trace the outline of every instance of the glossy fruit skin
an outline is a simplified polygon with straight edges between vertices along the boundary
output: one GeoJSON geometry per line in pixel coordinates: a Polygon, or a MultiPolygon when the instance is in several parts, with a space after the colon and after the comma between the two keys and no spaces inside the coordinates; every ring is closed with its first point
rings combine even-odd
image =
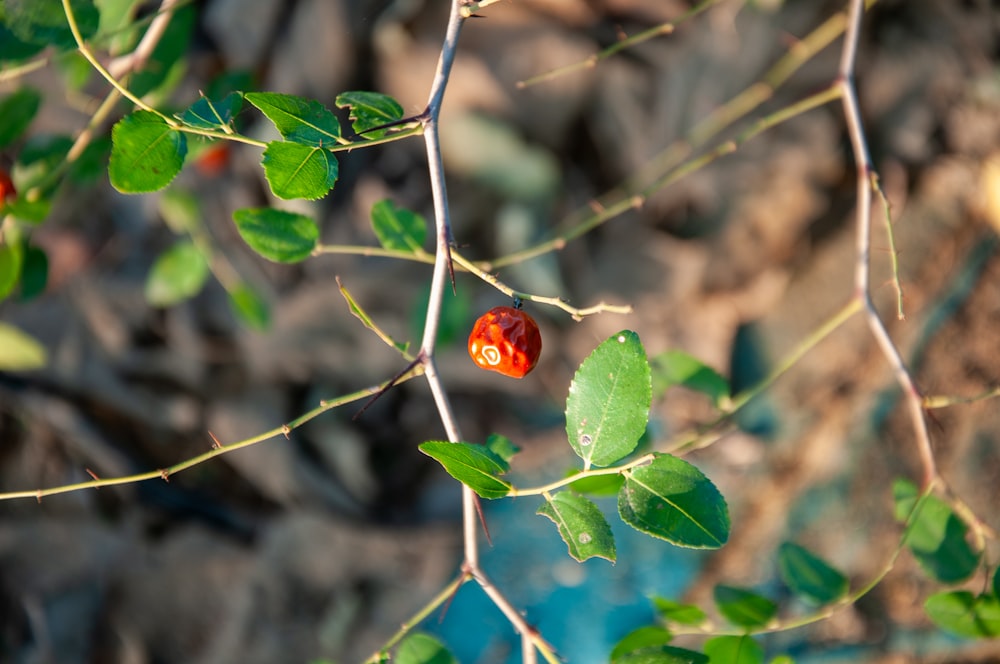
{"type": "Polygon", "coordinates": [[[510,377],[520,379],[529,373],[537,364],[542,348],[541,336],[537,325],[533,318],[522,310],[507,306],[498,306],[488,311],[476,321],[469,338],[468,349],[471,357],[480,368],[497,372],[510,377]]]}

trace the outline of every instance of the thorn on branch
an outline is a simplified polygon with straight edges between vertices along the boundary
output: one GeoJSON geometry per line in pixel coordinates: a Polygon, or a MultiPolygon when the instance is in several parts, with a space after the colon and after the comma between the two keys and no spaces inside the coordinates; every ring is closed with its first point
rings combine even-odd
{"type": "Polygon", "coordinates": [[[222,449],[223,446],[216,436],[210,431],[208,431],[208,434],[212,440],[212,449],[222,449]]]}
{"type": "Polygon", "coordinates": [[[391,379],[382,387],[376,391],[373,395],[352,417],[352,421],[357,421],[365,411],[390,389],[396,385],[400,379],[416,366],[424,361],[424,354],[422,352],[402,370],[391,379]]]}
{"type": "Polygon", "coordinates": [[[158,472],[160,473],[160,477],[164,482],[168,482],[169,484],[169,470],[167,469],[162,469],[158,472]]]}
{"type": "Polygon", "coordinates": [[[290,434],[292,430],[291,427],[290,428],[288,424],[283,424],[281,428],[282,433],[285,437],[287,439],[285,440],[290,439],[290,434]]]}

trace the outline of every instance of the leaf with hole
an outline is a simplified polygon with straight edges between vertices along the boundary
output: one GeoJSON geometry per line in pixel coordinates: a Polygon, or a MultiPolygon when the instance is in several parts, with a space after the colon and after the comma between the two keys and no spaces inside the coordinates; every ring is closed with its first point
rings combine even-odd
{"type": "Polygon", "coordinates": [[[618,496],[619,514],[624,521],[637,530],[680,546],[694,548],[719,548],[729,539],[730,521],[726,502],[713,483],[692,465],[678,458],[664,454],[657,454],[649,464],[631,469],[625,473],[625,482],[618,496]]]}
{"type": "Polygon", "coordinates": [[[331,147],[337,145],[340,134],[339,123],[331,111],[317,101],[296,96],[270,92],[251,92],[244,95],[245,99],[262,112],[274,125],[285,140],[315,147],[331,147]]]}
{"type": "Polygon", "coordinates": [[[741,627],[752,628],[762,627],[768,624],[777,613],[777,606],[773,601],[754,592],[741,588],[720,584],[714,588],[714,600],[721,614],[733,624],[741,627]]]}
{"type": "Polygon", "coordinates": [[[422,250],[427,237],[427,222],[422,216],[407,209],[397,207],[389,200],[381,200],[371,208],[371,221],[373,230],[383,248],[390,250],[401,251],[412,253],[422,250]]]}
{"type": "Polygon", "coordinates": [[[1000,600],[993,594],[975,595],[968,591],[949,591],[932,594],[925,602],[925,610],[933,622],[943,629],[960,636],[972,638],[991,638],[1000,636],[1000,600]]]}
{"type": "Polygon", "coordinates": [[[570,386],[566,404],[567,436],[574,451],[584,460],[586,469],[592,465],[607,466],[623,458],[633,451],[646,428],[651,400],[650,370],[643,347],[636,332],[625,330],[611,337],[596,348],[580,365],[570,386]]]}
{"type": "Polygon", "coordinates": [[[348,109],[353,130],[357,134],[367,132],[363,137],[373,139],[380,138],[386,134],[386,129],[370,130],[376,127],[390,123],[403,118],[403,107],[392,97],[381,93],[366,91],[350,91],[339,94],[335,101],[336,107],[348,109]]]}
{"type": "Polygon", "coordinates": [[[453,443],[442,441],[428,441],[419,446],[420,450],[440,463],[450,475],[470,488],[483,498],[492,499],[504,497],[510,492],[511,485],[498,477],[509,470],[508,463],[484,446],[461,442],[453,443]]]}
{"type": "Polygon", "coordinates": [[[335,155],[326,150],[320,148],[293,142],[274,141],[268,144],[262,156],[262,163],[266,178],[274,195],[285,200],[298,199],[316,200],[326,195],[335,185],[339,172],[339,163],[335,155]]]}
{"type": "Polygon", "coordinates": [[[26,130],[35,116],[41,103],[41,94],[32,88],[22,87],[0,100],[0,148],[6,147],[19,138],[26,130]]]}
{"type": "Polygon", "coordinates": [[[613,663],[623,656],[640,649],[652,646],[661,646],[669,644],[674,637],[668,629],[654,625],[645,625],[630,632],[615,645],[610,654],[610,658],[613,663]]]}
{"type": "Polygon", "coordinates": [[[595,556],[614,562],[616,558],[615,543],[610,527],[601,512],[595,504],[583,497],[567,491],[562,491],[547,498],[546,502],[537,510],[537,514],[547,517],[555,523],[560,535],[568,547],[569,555],[580,563],[595,556]]]}
{"type": "Polygon", "coordinates": [[[913,517],[905,537],[905,543],[924,570],[935,579],[943,583],[958,583],[970,577],[978,567],[982,554],[973,550],[968,541],[969,527],[952,509],[946,502],[932,495],[921,498],[915,485],[905,480],[896,480],[893,485],[896,519],[905,522],[912,511],[913,517]]]}
{"type": "Polygon", "coordinates": [[[413,633],[404,638],[397,648],[395,656],[392,661],[396,664],[457,664],[457,661],[442,643],[432,636],[421,633],[413,633]]]}
{"type": "Polygon", "coordinates": [[[795,594],[816,605],[825,605],[841,599],[848,592],[849,586],[845,576],[826,562],[802,546],[786,541],[779,548],[779,572],[783,580],[795,594]]]}
{"type": "Polygon", "coordinates": [[[121,193],[146,193],[156,191],[168,185],[181,170],[187,151],[186,138],[182,133],[170,127],[162,117],[149,111],[136,111],[117,122],[112,129],[112,148],[109,166],[109,175],[112,185],[121,193]]]}
{"type": "Polygon", "coordinates": [[[764,652],[762,647],[752,638],[748,635],[738,636],[720,636],[708,639],[704,644],[703,649],[712,664],[764,664],[764,652]]]}
{"type": "Polygon", "coordinates": [[[268,260],[281,263],[294,263],[306,259],[315,247],[319,234],[318,227],[312,219],[304,215],[271,208],[247,208],[235,211],[233,217],[239,234],[253,250],[268,260]]]}
{"type": "Polygon", "coordinates": [[[43,368],[47,362],[47,353],[44,347],[35,339],[17,328],[4,323],[0,322],[0,370],[7,371],[23,371],[43,368]]]}
{"type": "Polygon", "coordinates": [[[165,307],[177,304],[192,297],[201,291],[209,275],[209,265],[201,251],[191,241],[183,241],[176,244],[159,256],[154,263],[145,283],[145,297],[152,306],[165,307]]]}

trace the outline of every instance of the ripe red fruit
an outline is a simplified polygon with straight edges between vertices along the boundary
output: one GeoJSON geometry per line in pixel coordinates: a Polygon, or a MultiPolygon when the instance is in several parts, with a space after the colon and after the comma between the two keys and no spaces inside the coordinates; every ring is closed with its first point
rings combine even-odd
{"type": "Polygon", "coordinates": [[[471,357],[480,368],[500,373],[507,376],[520,379],[529,373],[537,364],[542,346],[539,329],[532,317],[522,310],[507,306],[498,306],[488,311],[476,321],[469,338],[468,349],[471,357]]]}
{"type": "Polygon", "coordinates": [[[12,199],[16,198],[16,191],[13,183],[7,171],[0,169],[0,208],[3,208],[7,199],[12,199]]]}

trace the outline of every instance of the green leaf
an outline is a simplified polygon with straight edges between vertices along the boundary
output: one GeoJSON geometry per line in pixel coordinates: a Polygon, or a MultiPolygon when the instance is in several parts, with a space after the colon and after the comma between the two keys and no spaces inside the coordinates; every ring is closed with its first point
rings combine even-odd
{"type": "Polygon", "coordinates": [[[241,283],[234,289],[228,293],[231,307],[235,315],[245,324],[252,329],[259,330],[266,330],[270,324],[270,311],[268,305],[259,295],[246,285],[241,283]]]}
{"type": "Polygon", "coordinates": [[[331,111],[317,101],[290,95],[267,92],[254,92],[245,94],[245,99],[261,111],[275,126],[285,140],[315,147],[328,147],[336,145],[340,136],[339,123],[331,111]]]}
{"type": "Polygon", "coordinates": [[[456,660],[440,641],[426,634],[420,633],[415,633],[406,637],[399,645],[394,660],[395,664],[458,664],[456,660]]]}
{"type": "Polygon", "coordinates": [[[229,126],[235,116],[242,107],[243,95],[238,92],[231,92],[221,100],[215,101],[203,96],[177,117],[190,127],[210,129],[218,129],[229,126]]]}
{"type": "MultiPolygon", "coordinates": [[[[2,14],[6,27],[19,39],[28,43],[50,45],[62,50],[75,47],[76,44],[66,18],[61,0],[5,0],[2,7],[2,14]]],[[[71,0],[70,5],[83,39],[88,40],[96,33],[99,23],[99,14],[92,0],[71,0]]]]}
{"type": "Polygon", "coordinates": [[[47,255],[40,247],[28,246],[24,252],[23,263],[21,271],[21,300],[31,300],[44,292],[47,284],[49,265],[47,255]]]}
{"type": "Polygon", "coordinates": [[[11,293],[21,277],[22,266],[24,255],[24,249],[20,241],[15,241],[0,244],[0,302],[11,293]]]}
{"type": "Polygon", "coordinates": [[[179,303],[192,297],[201,291],[209,274],[209,267],[205,257],[199,249],[190,241],[184,241],[176,244],[158,257],[148,275],[145,287],[145,295],[148,302],[154,306],[165,307],[179,303]]]}
{"type": "Polygon", "coordinates": [[[721,636],[708,639],[703,646],[705,653],[709,658],[710,664],[763,664],[764,660],[763,648],[747,634],[742,636],[721,636]]]}
{"type": "Polygon", "coordinates": [[[613,562],[616,560],[615,544],[611,529],[601,512],[595,504],[583,497],[567,491],[563,491],[553,495],[537,510],[537,514],[543,515],[555,523],[560,535],[568,547],[569,556],[580,562],[596,556],[613,562]]]}
{"type": "Polygon", "coordinates": [[[485,447],[498,457],[508,464],[515,455],[520,452],[520,448],[514,445],[507,437],[495,433],[489,435],[485,443],[485,447]]]}
{"type": "Polygon", "coordinates": [[[566,406],[567,434],[571,446],[584,461],[587,468],[592,465],[607,466],[621,459],[633,451],[646,428],[651,400],[650,369],[638,335],[634,332],[625,330],[613,336],[597,347],[578,369],[571,384],[566,406]]]}
{"type": "Polygon", "coordinates": [[[92,183],[105,175],[108,171],[109,157],[112,147],[111,137],[101,136],[95,138],[85,147],[80,155],[70,167],[69,176],[74,180],[81,183],[92,183]]]}
{"type": "Polygon", "coordinates": [[[625,483],[619,494],[618,503],[620,518],[635,529],[679,546],[695,548],[720,548],[729,538],[730,522],[727,505],[715,485],[696,468],[684,460],[665,454],[657,454],[650,464],[631,469],[625,473],[625,483]]]}
{"type": "MultiPolygon", "coordinates": [[[[572,482],[568,487],[578,493],[601,497],[607,497],[616,495],[620,490],[625,480],[621,474],[609,474],[603,475],[583,476],[579,479],[572,482]]],[[[571,469],[568,476],[576,475],[582,473],[577,469],[571,469]]]]}
{"type": "Polygon", "coordinates": [[[714,599],[722,615],[733,624],[741,627],[752,628],[762,627],[768,624],[777,613],[777,604],[767,598],[746,589],[719,584],[714,589],[714,599]]]}
{"type": "Polygon", "coordinates": [[[967,591],[950,591],[937,593],[929,597],[925,603],[925,610],[933,622],[941,628],[960,636],[975,638],[989,638],[1000,636],[1000,600],[993,593],[976,596],[967,591]]]}
{"type": "Polygon", "coordinates": [[[5,97],[0,102],[0,148],[6,147],[19,138],[27,129],[37,112],[41,102],[41,94],[32,88],[24,87],[5,97]]]}
{"type": "Polygon", "coordinates": [[[614,663],[622,656],[640,649],[652,646],[661,646],[669,644],[673,637],[669,630],[655,625],[646,625],[638,628],[630,632],[616,644],[610,654],[610,659],[614,663]]]}
{"type": "Polygon", "coordinates": [[[493,499],[507,496],[512,486],[498,477],[508,471],[509,467],[505,461],[483,446],[464,442],[454,443],[442,441],[429,441],[420,445],[419,450],[439,462],[450,475],[473,490],[480,496],[487,499],[493,499]]]}
{"type": "Polygon", "coordinates": [[[614,664],[708,664],[709,660],[706,655],[693,651],[667,645],[641,648],[621,656],[614,660],[614,664]]]}
{"type": "Polygon", "coordinates": [[[904,480],[896,480],[893,485],[896,519],[904,522],[908,515],[916,509],[905,538],[906,544],[923,569],[935,579],[943,583],[957,583],[970,577],[980,564],[981,552],[973,551],[967,538],[969,529],[967,524],[959,518],[948,504],[935,496],[926,496],[921,500],[915,485],[904,480]]]}
{"type": "Polygon", "coordinates": [[[54,171],[63,167],[67,154],[74,142],[72,138],[66,135],[36,135],[28,139],[21,150],[15,167],[18,181],[22,190],[29,190],[51,178],[54,171]]]}
{"type": "Polygon", "coordinates": [[[143,68],[131,76],[128,89],[135,95],[141,98],[154,91],[169,87],[183,72],[184,67],[183,56],[187,53],[196,24],[197,14],[193,5],[180,5],[176,9],[162,36],[158,41],[143,68]]]}
{"type": "Polygon", "coordinates": [[[658,397],[671,386],[681,386],[708,395],[716,406],[721,405],[730,396],[730,387],[727,380],[713,369],[694,357],[681,351],[671,350],[662,353],[651,359],[653,391],[658,397]]]}
{"type": "Polygon", "coordinates": [[[794,593],[817,605],[824,605],[839,600],[848,592],[849,586],[846,577],[823,560],[801,546],[790,542],[784,542],[779,549],[779,571],[783,580],[794,593]]]}
{"type": "Polygon", "coordinates": [[[47,46],[44,44],[31,42],[22,40],[13,34],[8,28],[4,21],[0,21],[0,62],[14,62],[27,59],[34,55],[47,46]]]}
{"type": "Polygon", "coordinates": [[[43,198],[33,201],[28,201],[20,197],[13,201],[9,201],[2,206],[3,214],[12,216],[21,221],[31,224],[37,224],[43,222],[48,216],[51,209],[51,202],[48,198],[43,198]]]}
{"type": "Polygon", "coordinates": [[[247,208],[235,211],[233,217],[239,234],[253,250],[268,260],[281,263],[292,263],[301,261],[308,257],[314,248],[319,235],[318,227],[312,219],[303,215],[271,208],[247,208]]]}
{"type": "MultiPolygon", "coordinates": [[[[371,129],[403,118],[403,108],[394,98],[380,93],[364,91],[350,91],[339,94],[335,101],[336,107],[348,109],[354,132],[359,134],[371,129]]],[[[368,131],[365,136],[374,139],[383,137],[387,130],[368,131]]]]}
{"type": "Polygon", "coordinates": [[[427,237],[427,222],[422,216],[404,208],[398,208],[389,200],[383,200],[373,205],[371,212],[371,220],[373,229],[381,244],[385,249],[403,251],[414,253],[422,249],[427,237]]]}
{"type": "Polygon", "coordinates": [[[181,169],[187,152],[186,138],[182,133],[170,127],[161,116],[148,111],[136,111],[117,122],[112,131],[112,149],[109,166],[110,183],[121,193],[147,193],[161,189],[171,182],[181,169]]]}
{"type": "Polygon", "coordinates": [[[335,184],[339,174],[339,164],[335,155],[323,149],[293,142],[276,141],[269,143],[263,154],[262,163],[266,178],[274,195],[285,200],[300,198],[314,200],[325,196],[335,184]]]}
{"type": "Polygon", "coordinates": [[[769,664],[795,664],[795,660],[791,656],[787,655],[778,655],[771,659],[769,664]]]}
{"type": "Polygon", "coordinates": [[[702,624],[707,618],[706,614],[696,605],[684,604],[662,597],[653,597],[652,600],[654,607],[660,616],[666,621],[683,625],[694,626],[702,624]]]}
{"type": "Polygon", "coordinates": [[[18,329],[4,323],[0,322],[0,370],[9,371],[22,371],[43,368],[47,362],[47,354],[45,349],[37,340],[18,329]]]}
{"type": "Polygon", "coordinates": [[[198,199],[190,192],[179,188],[173,187],[163,193],[158,202],[158,212],[168,227],[176,234],[183,235],[195,232],[201,227],[202,214],[198,199]]]}

